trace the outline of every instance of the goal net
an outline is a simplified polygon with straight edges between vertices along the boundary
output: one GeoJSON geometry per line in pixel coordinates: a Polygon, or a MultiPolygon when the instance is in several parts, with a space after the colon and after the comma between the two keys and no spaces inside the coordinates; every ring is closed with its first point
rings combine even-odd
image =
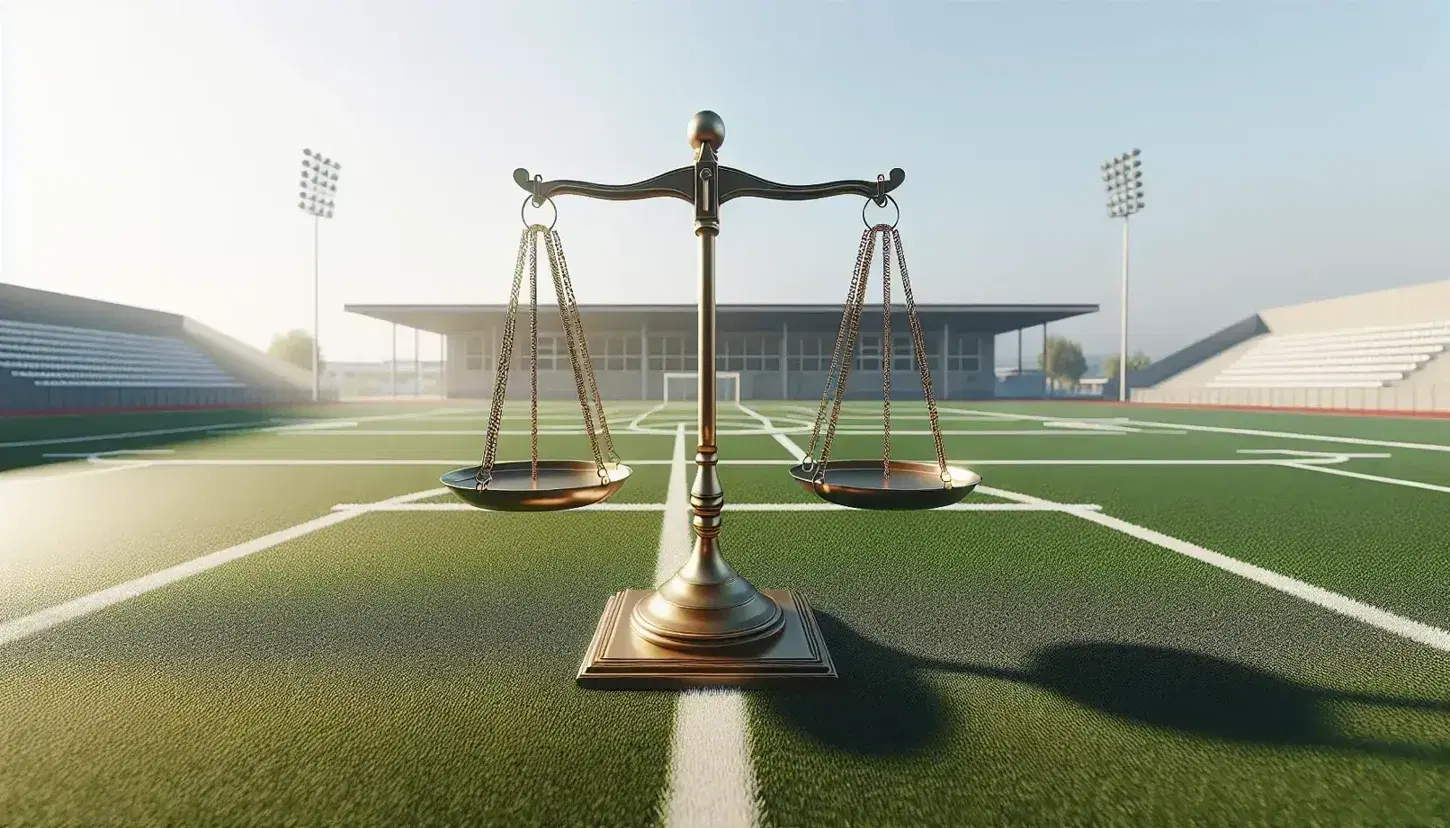
{"type": "MultiPolygon", "coordinates": [[[[693,401],[698,399],[698,390],[699,376],[697,372],[664,373],[663,392],[664,402],[681,401],[693,401]]],[[[716,389],[717,401],[733,401],[736,405],[740,405],[740,374],[736,372],[724,372],[716,371],[716,389]]]]}

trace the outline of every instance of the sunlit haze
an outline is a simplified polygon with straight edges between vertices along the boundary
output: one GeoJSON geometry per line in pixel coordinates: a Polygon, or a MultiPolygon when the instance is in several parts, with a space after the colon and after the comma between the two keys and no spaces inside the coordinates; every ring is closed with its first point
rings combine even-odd
{"type": "MultiPolygon", "coordinates": [[[[477,303],[506,301],[523,197],[510,175],[517,166],[550,177],[627,184],[691,162],[684,126],[695,110],[716,109],[728,126],[721,162],[779,182],[808,183],[906,169],[901,226],[919,302],[1097,302],[1103,311],[1058,326],[1094,354],[1117,347],[1120,223],[1107,219],[1097,165],[1111,154],[1142,147],[1148,208],[1133,220],[1133,344],[1156,358],[1260,308],[1450,276],[1450,3],[1157,4],[642,2],[525,3],[221,0],[9,0],[3,29],[3,282],[182,313],[262,348],[278,331],[312,326],[312,221],[295,206],[300,150],[313,147],[343,164],[335,218],[321,226],[322,347],[331,360],[386,359],[389,326],[343,312],[344,303],[477,303]]],[[[857,198],[801,203],[742,200],[725,207],[719,251],[720,302],[842,302],[861,227],[857,198]]],[[[625,203],[559,198],[559,225],[581,302],[694,302],[696,261],[689,205],[671,200],[625,203]]]]}

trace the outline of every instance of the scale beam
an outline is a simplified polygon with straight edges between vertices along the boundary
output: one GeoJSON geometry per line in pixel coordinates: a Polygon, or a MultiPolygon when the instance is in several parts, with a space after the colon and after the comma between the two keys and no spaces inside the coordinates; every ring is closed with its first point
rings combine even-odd
{"type": "MultiPolygon", "coordinates": [[[[905,171],[897,167],[876,181],[846,180],[806,185],[792,185],[773,182],[728,166],[718,166],[719,190],[718,202],[723,203],[739,198],[757,198],[790,201],[814,200],[842,195],[855,195],[871,199],[879,206],[886,207],[886,196],[904,183],[905,171]]],[[[513,176],[517,184],[535,197],[536,206],[542,206],[542,200],[557,195],[580,195],[597,199],[621,201],[668,197],[694,202],[696,198],[694,183],[696,177],[695,166],[680,168],[640,182],[616,185],[566,179],[547,181],[531,176],[526,168],[516,169],[513,176]]]]}
{"type": "Polygon", "coordinates": [[[543,200],[556,195],[580,195],[592,198],[617,201],[638,200],[661,197],[670,197],[694,202],[694,167],[683,167],[643,181],[621,185],[602,184],[584,181],[566,179],[547,181],[531,176],[526,168],[515,169],[513,176],[516,183],[534,196],[535,206],[542,206],[543,200]]]}

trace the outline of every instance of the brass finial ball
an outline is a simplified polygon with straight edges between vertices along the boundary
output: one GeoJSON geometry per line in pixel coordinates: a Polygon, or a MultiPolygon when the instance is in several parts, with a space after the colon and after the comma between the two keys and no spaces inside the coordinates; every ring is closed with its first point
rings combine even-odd
{"type": "Polygon", "coordinates": [[[691,148],[698,150],[702,144],[708,143],[714,151],[718,151],[723,144],[725,136],[725,129],[723,120],[716,112],[705,110],[696,113],[689,122],[688,131],[691,148]]]}

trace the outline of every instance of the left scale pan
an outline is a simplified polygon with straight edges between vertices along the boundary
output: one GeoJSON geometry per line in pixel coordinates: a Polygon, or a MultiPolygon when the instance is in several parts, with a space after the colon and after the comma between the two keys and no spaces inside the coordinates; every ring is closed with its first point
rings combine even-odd
{"type": "Polygon", "coordinates": [[[605,464],[602,475],[598,466],[591,461],[541,460],[537,463],[537,480],[532,474],[530,460],[494,464],[491,477],[482,489],[478,483],[479,466],[457,469],[442,476],[441,482],[463,501],[481,509],[497,511],[559,511],[587,506],[605,501],[617,492],[632,473],[630,466],[619,463],[605,464]]]}

